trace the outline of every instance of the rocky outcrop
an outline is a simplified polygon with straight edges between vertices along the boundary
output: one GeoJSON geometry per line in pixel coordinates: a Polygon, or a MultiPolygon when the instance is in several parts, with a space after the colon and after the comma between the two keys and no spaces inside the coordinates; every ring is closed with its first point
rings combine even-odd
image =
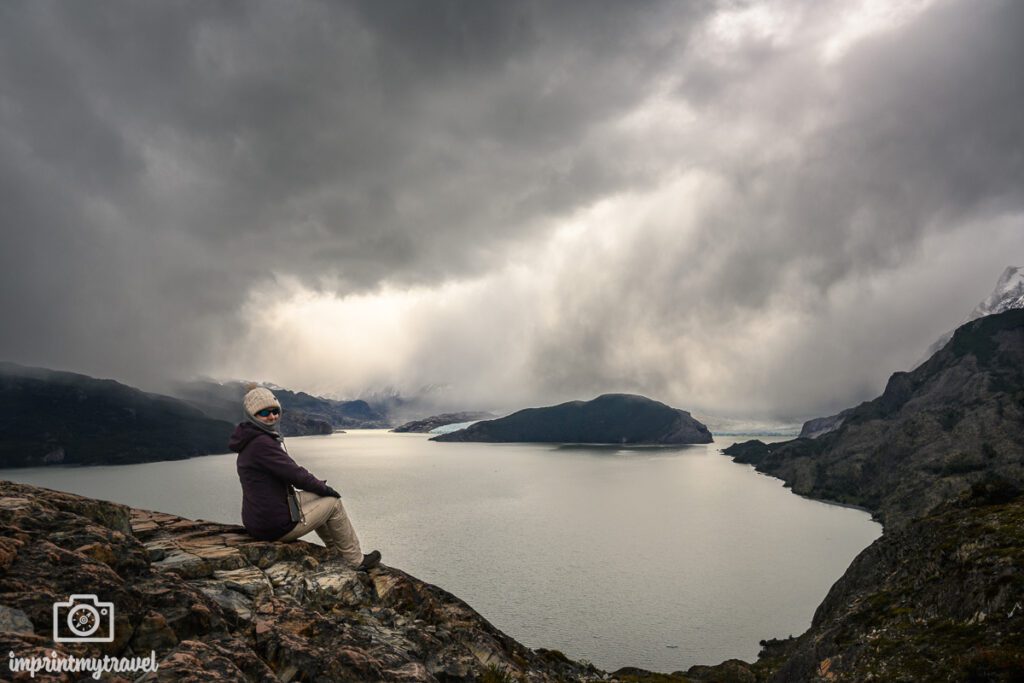
{"type": "MultiPolygon", "coordinates": [[[[68,654],[134,656],[155,651],[160,671],[144,680],[314,681],[469,681],[473,680],[574,681],[599,679],[601,672],[551,651],[529,649],[502,633],[457,597],[386,565],[362,574],[347,568],[331,550],[301,541],[288,544],[259,542],[246,535],[241,527],[188,519],[19,484],[0,481],[0,648],[23,657],[54,650],[68,654]],[[89,592],[115,605],[112,643],[53,643],[53,603],[89,592]]],[[[69,675],[41,680],[75,680],[69,675]]]]}
{"type": "Polygon", "coordinates": [[[427,433],[438,427],[453,424],[494,418],[495,416],[488,412],[478,412],[469,411],[465,412],[447,413],[432,416],[424,419],[406,422],[390,431],[404,433],[408,432],[421,433],[427,433]]]}
{"type": "Polygon", "coordinates": [[[804,423],[799,436],[801,438],[815,438],[836,430],[840,427],[845,420],[854,410],[851,408],[842,411],[835,415],[819,418],[815,418],[804,423]]]}
{"type": "Polygon", "coordinates": [[[587,402],[573,401],[554,406],[521,410],[503,418],[478,422],[464,429],[434,437],[435,441],[490,442],[538,442],[628,444],[683,444],[710,443],[713,437],[707,427],[695,419],[687,412],[641,396],[628,394],[606,394],[587,402]]]}
{"type": "Polygon", "coordinates": [[[297,436],[320,435],[333,434],[335,430],[331,423],[325,420],[312,417],[304,413],[297,413],[293,411],[282,411],[280,425],[281,434],[286,437],[297,436]]]}
{"type": "Polygon", "coordinates": [[[634,667],[624,667],[613,672],[611,680],[619,681],[623,683],[754,683],[760,679],[758,670],[742,660],[732,659],[715,666],[696,665],[684,672],[678,671],[667,674],[650,671],[634,667]]]}
{"type": "Polygon", "coordinates": [[[957,501],[945,504],[933,514],[894,531],[888,531],[858,556],[816,610],[810,629],[798,638],[761,644],[766,646],[756,668],[762,679],[780,683],[804,681],[1024,681],[1024,524],[1024,501],[1015,485],[996,479],[975,485],[957,501]]]}
{"type": "Polygon", "coordinates": [[[739,461],[753,463],[758,470],[781,478],[798,494],[866,507],[876,513],[887,527],[902,525],[953,498],[991,475],[1024,486],[1024,311],[1019,309],[975,320],[959,328],[946,346],[913,372],[893,374],[882,396],[854,408],[838,430],[815,439],[801,439],[769,446],[747,443],[725,450],[739,461]]]}
{"type": "Polygon", "coordinates": [[[0,468],[60,464],[119,464],[182,459],[198,455],[226,452],[226,439],[231,429],[231,423],[209,418],[198,410],[174,398],[144,392],[111,380],[103,380],[77,374],[0,362],[0,468]]]}

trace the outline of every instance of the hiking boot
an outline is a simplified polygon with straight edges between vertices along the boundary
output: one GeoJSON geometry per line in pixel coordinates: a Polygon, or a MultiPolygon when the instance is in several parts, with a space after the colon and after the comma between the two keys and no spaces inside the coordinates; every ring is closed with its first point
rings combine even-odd
{"type": "Polygon", "coordinates": [[[359,572],[365,572],[379,565],[381,558],[381,554],[379,550],[374,550],[368,554],[364,554],[363,559],[359,566],[355,570],[359,572]]]}

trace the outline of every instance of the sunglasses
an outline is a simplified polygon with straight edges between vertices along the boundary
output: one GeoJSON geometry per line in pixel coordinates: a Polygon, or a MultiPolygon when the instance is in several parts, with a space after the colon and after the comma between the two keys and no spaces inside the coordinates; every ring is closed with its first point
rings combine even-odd
{"type": "Polygon", "coordinates": [[[275,407],[273,408],[268,408],[257,411],[254,415],[261,417],[267,417],[271,415],[280,415],[281,411],[280,408],[275,407]]]}

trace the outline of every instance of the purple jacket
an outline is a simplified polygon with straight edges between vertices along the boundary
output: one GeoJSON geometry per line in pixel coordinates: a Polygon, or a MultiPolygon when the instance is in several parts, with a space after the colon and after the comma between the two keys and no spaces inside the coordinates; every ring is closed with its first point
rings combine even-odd
{"type": "Polygon", "coordinates": [[[330,490],[325,481],[319,480],[293,460],[284,449],[281,440],[247,421],[237,425],[229,441],[230,450],[238,453],[236,464],[243,493],[242,508],[242,522],[249,534],[260,540],[276,540],[295,528],[296,522],[291,521],[287,501],[287,485],[291,484],[300,489],[327,496],[330,490]]]}

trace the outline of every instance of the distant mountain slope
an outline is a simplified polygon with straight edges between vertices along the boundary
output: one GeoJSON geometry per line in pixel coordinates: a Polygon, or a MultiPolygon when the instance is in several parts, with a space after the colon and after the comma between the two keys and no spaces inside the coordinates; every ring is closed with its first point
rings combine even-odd
{"type": "Polygon", "coordinates": [[[815,438],[836,430],[840,427],[843,422],[849,415],[853,409],[846,409],[835,415],[809,420],[803,424],[799,436],[802,438],[815,438]]]}
{"type": "MultiPolygon", "coordinates": [[[[321,422],[333,428],[381,428],[390,426],[386,416],[370,407],[366,402],[361,400],[341,401],[314,396],[303,392],[294,392],[278,387],[271,387],[281,404],[285,415],[285,436],[312,433],[327,433],[331,431],[297,431],[302,425],[321,422]],[[288,430],[289,421],[294,424],[294,429],[288,430]]],[[[220,383],[209,381],[197,380],[177,383],[171,388],[171,393],[212,417],[238,423],[242,418],[241,402],[249,383],[238,381],[220,383]]]]}
{"type": "Polygon", "coordinates": [[[490,419],[495,417],[492,413],[477,411],[464,411],[466,412],[447,413],[436,415],[423,419],[410,421],[396,427],[390,431],[402,433],[407,432],[425,433],[442,426],[485,419],[490,419]]]}
{"type": "Polygon", "coordinates": [[[434,441],[537,442],[651,444],[711,443],[713,437],[705,426],[691,417],[689,413],[642,396],[627,394],[606,394],[589,401],[573,401],[554,406],[521,410],[503,418],[478,422],[464,429],[435,437],[434,441]]]}
{"type": "Polygon", "coordinates": [[[229,422],[209,418],[198,410],[175,398],[144,392],[111,380],[97,379],[80,374],[35,368],[0,361],[0,468],[52,464],[116,464],[183,459],[191,456],[227,452],[227,440],[232,426],[229,422]]]}
{"type": "Polygon", "coordinates": [[[1014,309],[967,323],[958,329],[946,346],[914,371],[894,373],[882,395],[853,409],[838,430],[815,439],[803,439],[767,446],[755,440],[724,450],[739,461],[752,463],[761,471],[783,478],[795,493],[868,507],[888,526],[899,525],[954,497],[985,479],[995,477],[1024,486],[1024,310],[1014,309]]]}
{"type": "MultiPolygon", "coordinates": [[[[1010,266],[1004,270],[990,296],[976,306],[974,310],[965,317],[961,325],[985,316],[1001,313],[1010,310],[1024,308],[1024,268],[1010,266]]],[[[836,415],[813,419],[805,422],[800,433],[800,437],[815,438],[838,429],[851,409],[848,409],[836,415]]],[[[951,331],[943,335],[930,346],[924,357],[917,365],[920,365],[944,347],[955,333],[951,331]]]]}

